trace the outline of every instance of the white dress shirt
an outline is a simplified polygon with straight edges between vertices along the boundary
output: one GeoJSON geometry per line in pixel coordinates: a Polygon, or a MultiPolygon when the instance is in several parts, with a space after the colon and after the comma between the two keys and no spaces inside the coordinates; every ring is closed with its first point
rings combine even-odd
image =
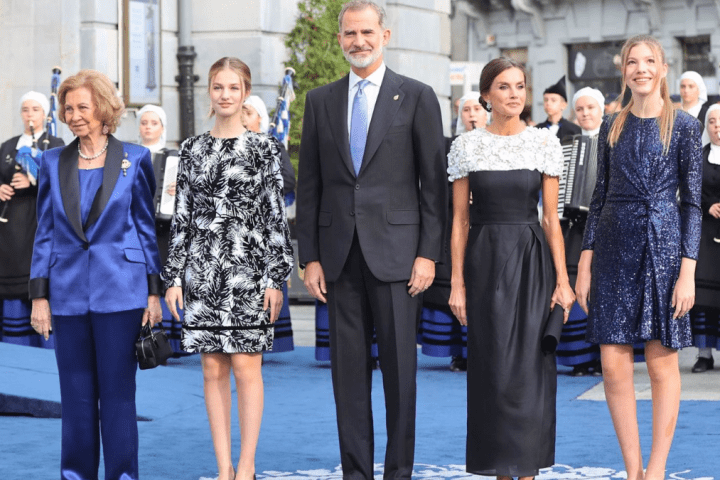
{"type": "MultiPolygon", "coordinates": [[[[386,69],[384,61],[378,69],[366,78],[369,82],[363,90],[366,96],[368,111],[368,130],[371,121],[377,99],[379,94],[379,90],[383,80],[386,69]]],[[[348,104],[347,121],[348,134],[351,130],[351,121],[354,98],[357,92],[357,84],[363,79],[356,74],[351,70],[349,76],[348,104]]]]}
{"type": "Polygon", "coordinates": [[[582,135],[592,137],[599,134],[600,128],[601,127],[596,128],[596,129],[588,131],[589,130],[582,129],[582,135]]]}
{"type": "MultiPolygon", "coordinates": [[[[24,146],[32,147],[33,141],[31,135],[23,133],[18,140],[16,146],[17,151],[24,146]]],[[[36,141],[41,137],[45,130],[43,129],[35,132],[35,139],[36,141]]]]}
{"type": "Polygon", "coordinates": [[[694,117],[697,118],[704,103],[697,102],[699,103],[688,109],[687,112],[688,113],[694,117]]]}
{"type": "Polygon", "coordinates": [[[720,145],[716,145],[711,143],[710,151],[708,159],[709,163],[716,165],[720,165],[720,145]]]}

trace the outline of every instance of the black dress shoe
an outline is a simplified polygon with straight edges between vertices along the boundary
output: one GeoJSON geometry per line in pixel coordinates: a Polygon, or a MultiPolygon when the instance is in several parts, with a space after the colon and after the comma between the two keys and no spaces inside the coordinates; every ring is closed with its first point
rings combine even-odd
{"type": "Polygon", "coordinates": [[[467,360],[461,356],[453,356],[450,366],[450,370],[454,372],[467,371],[467,360]]]}
{"type": "Polygon", "coordinates": [[[708,358],[702,357],[698,357],[698,359],[692,368],[692,373],[701,373],[714,368],[714,360],[712,357],[708,358]]]}
{"type": "Polygon", "coordinates": [[[592,374],[594,376],[602,376],[602,365],[600,360],[596,360],[591,366],[592,374]]]}

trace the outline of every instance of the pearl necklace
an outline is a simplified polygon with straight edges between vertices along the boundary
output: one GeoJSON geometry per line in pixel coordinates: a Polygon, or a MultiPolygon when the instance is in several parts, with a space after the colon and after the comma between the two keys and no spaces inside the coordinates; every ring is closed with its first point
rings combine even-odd
{"type": "Polygon", "coordinates": [[[80,143],[78,143],[78,150],[79,156],[85,160],[91,161],[101,156],[107,149],[109,144],[109,140],[107,140],[105,146],[96,154],[92,156],[86,156],[86,155],[82,153],[80,143]]]}

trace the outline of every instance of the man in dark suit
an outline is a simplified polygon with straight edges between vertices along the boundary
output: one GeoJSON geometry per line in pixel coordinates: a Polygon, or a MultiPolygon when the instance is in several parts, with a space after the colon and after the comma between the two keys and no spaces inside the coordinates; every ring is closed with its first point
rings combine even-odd
{"type": "Polygon", "coordinates": [[[410,478],[413,469],[415,424],[416,325],[420,306],[419,295],[433,282],[436,260],[440,257],[447,198],[447,183],[441,115],[436,95],[430,87],[385,68],[382,49],[390,40],[383,9],[369,0],[355,0],[342,6],[338,39],[352,72],[340,80],[308,92],[306,99],[298,178],[297,232],[300,264],[305,265],[305,285],[315,298],[328,303],[332,370],[343,474],[345,479],[372,479],[374,446],[371,401],[371,381],[370,346],[375,326],[385,395],[388,439],[385,461],[385,478],[410,478]]]}
{"type": "Polygon", "coordinates": [[[581,128],[577,125],[563,118],[562,114],[567,106],[567,96],[565,84],[565,75],[557,83],[549,87],[544,91],[543,98],[544,109],[549,118],[545,121],[535,126],[538,128],[549,128],[562,141],[564,138],[581,133],[581,128]]]}

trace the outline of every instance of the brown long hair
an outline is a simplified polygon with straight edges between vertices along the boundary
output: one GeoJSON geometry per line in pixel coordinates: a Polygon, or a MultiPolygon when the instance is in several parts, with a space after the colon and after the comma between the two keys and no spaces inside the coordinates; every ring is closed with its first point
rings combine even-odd
{"type": "MultiPolygon", "coordinates": [[[[663,101],[662,111],[659,120],[660,137],[664,147],[663,153],[667,154],[669,150],[675,116],[675,110],[671,101],[666,76],[660,80],[660,94],[663,101]]],[[[653,52],[659,65],[663,65],[666,63],[664,50],[658,40],[651,36],[645,35],[638,35],[628,39],[623,46],[621,52],[622,84],[622,89],[619,98],[623,98],[627,88],[625,74],[625,66],[630,52],[632,48],[640,44],[646,44],[653,52]]],[[[631,109],[635,103],[632,97],[629,102],[617,115],[610,129],[608,136],[608,143],[613,148],[617,143],[631,109]]]]}
{"type": "MultiPolygon", "coordinates": [[[[243,85],[243,94],[248,95],[251,91],[252,87],[251,82],[251,72],[249,67],[241,60],[235,57],[223,57],[215,62],[210,68],[208,76],[208,94],[212,87],[213,78],[222,70],[227,69],[236,73],[240,79],[243,85]]],[[[209,117],[213,117],[215,113],[211,105],[209,113],[209,117]]]]}

